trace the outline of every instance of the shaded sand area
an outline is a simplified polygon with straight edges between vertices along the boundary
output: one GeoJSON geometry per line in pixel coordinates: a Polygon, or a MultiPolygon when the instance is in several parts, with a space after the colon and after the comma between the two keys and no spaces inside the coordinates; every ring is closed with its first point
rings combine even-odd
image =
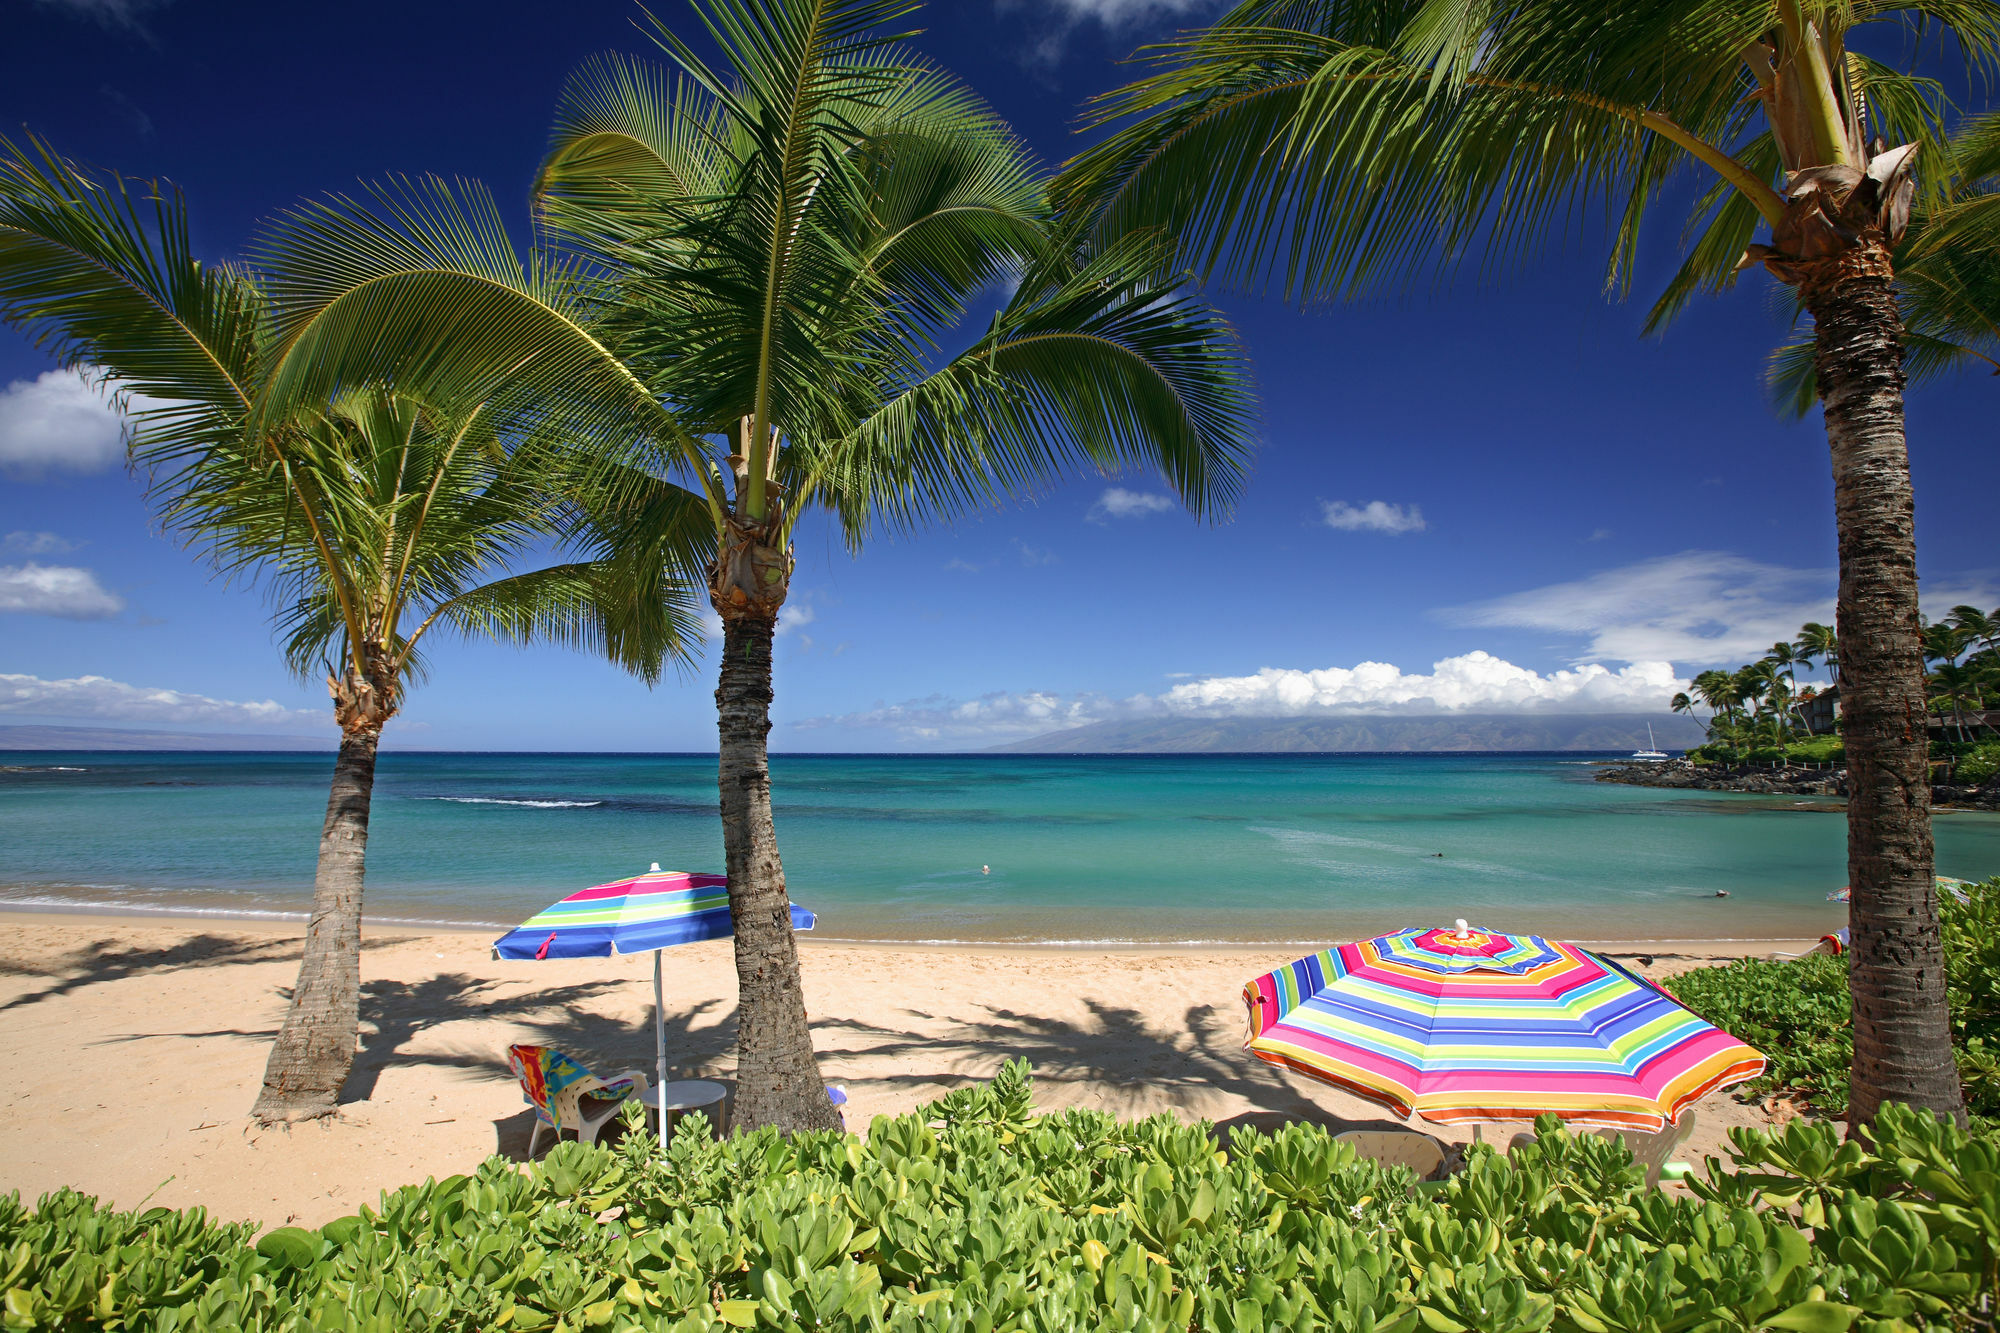
{"type": "MultiPolygon", "coordinates": [[[[363,1046],[339,1117],[290,1129],[258,1130],[246,1118],[298,964],[295,928],[8,913],[0,958],[0,1040],[11,1074],[0,1094],[0,1188],[35,1197],[66,1184],[130,1208],[146,1201],[264,1223],[317,1225],[374,1201],[383,1189],[472,1169],[489,1154],[523,1155],[532,1119],[504,1062],[510,1042],[557,1044],[603,1073],[653,1067],[650,956],[527,963],[494,961],[485,935],[369,933],[363,953],[363,1046]]],[[[1337,1128],[1394,1126],[1382,1108],[1263,1064],[1242,1050],[1242,983],[1304,951],[1127,952],[958,950],[811,943],[803,952],[808,1005],[826,1076],[849,1090],[848,1124],[855,1129],[992,1074],[1010,1056],[1033,1061],[1042,1108],[1088,1106],[1130,1118],[1164,1111],[1227,1125],[1309,1119],[1337,1128]]],[[[729,1079],[734,1059],[734,975],[727,941],[671,950],[666,980],[670,1075],[729,1079]]],[[[1719,1153],[1728,1126],[1769,1123],[1762,1110],[1717,1093],[1699,1107],[1699,1131],[1680,1156],[1719,1153]]],[[[1735,950],[1805,947],[1770,943],[1648,943],[1656,977],[1735,950]]],[[[1448,1139],[1471,1132],[1416,1125],[1448,1139]]]]}

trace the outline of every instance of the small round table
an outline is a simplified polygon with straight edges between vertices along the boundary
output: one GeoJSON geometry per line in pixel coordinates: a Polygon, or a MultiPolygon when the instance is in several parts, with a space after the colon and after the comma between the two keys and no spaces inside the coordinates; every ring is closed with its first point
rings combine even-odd
{"type": "Polygon", "coordinates": [[[717,1108],[707,1117],[718,1132],[721,1128],[719,1110],[727,1092],[723,1084],[708,1080],[693,1079],[675,1081],[646,1088],[639,1098],[644,1105],[655,1112],[670,1117],[666,1123],[667,1135],[672,1136],[672,1115],[696,1109],[717,1108]]]}

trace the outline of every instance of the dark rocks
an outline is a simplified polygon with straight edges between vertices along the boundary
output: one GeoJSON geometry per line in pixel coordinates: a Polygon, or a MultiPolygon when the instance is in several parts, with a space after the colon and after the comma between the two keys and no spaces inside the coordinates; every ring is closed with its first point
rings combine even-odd
{"type": "Polygon", "coordinates": [[[1667,788],[1727,791],[1772,795],[1844,797],[1847,771],[1841,769],[1704,765],[1699,767],[1683,759],[1661,762],[1606,765],[1596,776],[1598,781],[1667,788]]]}
{"type": "MultiPolygon", "coordinates": [[[[1726,791],[1770,795],[1845,797],[1847,769],[1788,767],[1695,765],[1683,759],[1663,762],[1606,764],[1595,776],[1598,781],[1663,788],[1726,791]]],[[[1934,805],[1959,808],[2000,811],[2000,782],[1980,787],[1937,785],[1933,791],[1934,805]]]]}

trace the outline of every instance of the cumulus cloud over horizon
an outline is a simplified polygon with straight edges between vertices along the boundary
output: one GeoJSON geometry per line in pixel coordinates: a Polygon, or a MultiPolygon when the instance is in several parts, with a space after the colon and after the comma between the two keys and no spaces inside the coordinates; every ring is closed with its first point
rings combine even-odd
{"type": "Polygon", "coordinates": [[[44,565],[31,561],[19,566],[0,566],[0,613],[42,614],[67,619],[107,619],[120,613],[126,607],[123,599],[100,586],[93,571],[80,567],[44,565]]]}
{"type": "Polygon", "coordinates": [[[115,465],[125,457],[124,418],[89,377],[72,368],[42,372],[33,380],[12,380],[0,394],[0,469],[30,480],[54,471],[97,472],[115,465]]]}
{"type": "Polygon", "coordinates": [[[1687,685],[1666,661],[1636,662],[1616,671],[1594,663],[1542,675],[1480,650],[1435,662],[1430,673],[1406,673],[1392,664],[1377,662],[1312,670],[1266,668],[1252,675],[1193,679],[1157,695],[1141,694],[1122,699],[1087,693],[1066,696],[1048,692],[997,692],[964,701],[940,695],[848,714],[808,719],[794,725],[806,731],[826,728],[887,729],[913,740],[998,742],[1110,721],[1173,717],[1294,718],[1365,716],[1424,716],[1475,713],[1599,713],[1666,712],[1666,700],[1687,685]]]}
{"type": "Polygon", "coordinates": [[[1400,506],[1376,499],[1358,506],[1344,501],[1322,501],[1323,520],[1326,526],[1343,531],[1364,531],[1394,535],[1425,530],[1428,526],[1419,507],[1415,505],[1400,506]]]}
{"type": "Polygon", "coordinates": [[[51,680],[32,675],[0,673],[0,715],[25,715],[82,719],[177,723],[200,723],[261,727],[276,725],[331,726],[331,712],[290,708],[275,701],[233,701],[168,689],[141,687],[93,675],[51,680]]]}

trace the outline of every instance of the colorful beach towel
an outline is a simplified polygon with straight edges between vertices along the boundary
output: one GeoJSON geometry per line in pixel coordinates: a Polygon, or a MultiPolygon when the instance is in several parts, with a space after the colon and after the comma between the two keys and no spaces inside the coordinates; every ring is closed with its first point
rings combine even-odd
{"type": "Polygon", "coordinates": [[[532,1106],[538,1119],[553,1128],[560,1127],[553,1107],[562,1093],[586,1081],[597,1085],[585,1090],[588,1095],[609,1100],[623,1099],[636,1086],[633,1080],[624,1078],[604,1083],[578,1062],[555,1049],[529,1045],[514,1045],[509,1048],[509,1063],[521,1083],[525,1101],[532,1106]]]}

